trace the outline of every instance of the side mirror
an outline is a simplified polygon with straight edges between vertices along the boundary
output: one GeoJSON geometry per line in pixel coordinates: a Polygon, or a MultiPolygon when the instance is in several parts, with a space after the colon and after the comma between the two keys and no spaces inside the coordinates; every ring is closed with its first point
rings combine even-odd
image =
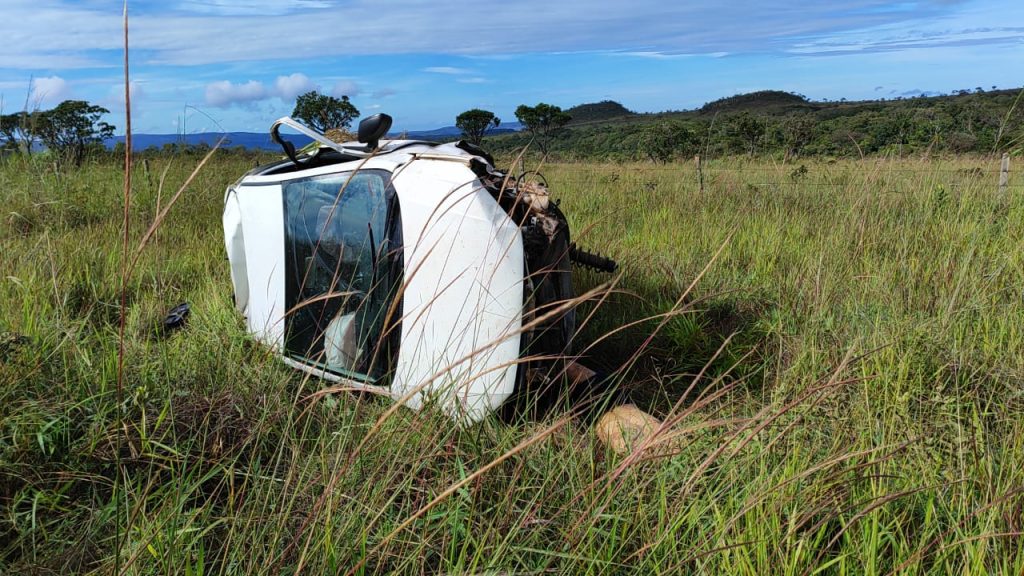
{"type": "Polygon", "coordinates": [[[381,113],[365,118],[359,123],[358,132],[358,141],[367,145],[368,150],[373,150],[377,149],[381,138],[386,135],[392,124],[392,117],[386,114],[381,113]]]}

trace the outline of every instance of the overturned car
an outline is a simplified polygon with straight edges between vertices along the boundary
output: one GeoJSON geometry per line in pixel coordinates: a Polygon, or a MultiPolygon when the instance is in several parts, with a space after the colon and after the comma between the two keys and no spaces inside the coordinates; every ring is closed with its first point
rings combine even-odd
{"type": "Polygon", "coordinates": [[[494,410],[528,384],[530,373],[550,371],[571,354],[575,327],[571,262],[612,272],[615,262],[580,250],[571,243],[568,222],[540,179],[502,173],[487,152],[465,142],[441,144],[406,140],[381,140],[392,124],[389,116],[380,114],[360,122],[358,142],[337,143],[287,117],[275,122],[270,133],[289,158],[250,170],[226,191],[223,224],[236,306],[254,336],[276,350],[290,366],[331,381],[382,391],[416,409],[432,399],[455,418],[473,421],[494,410]],[[279,131],[285,125],[315,141],[301,153],[279,131]]]}

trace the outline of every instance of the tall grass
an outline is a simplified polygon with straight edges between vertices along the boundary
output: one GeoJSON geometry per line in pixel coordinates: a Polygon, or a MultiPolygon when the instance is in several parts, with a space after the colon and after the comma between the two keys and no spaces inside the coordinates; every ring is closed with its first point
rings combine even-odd
{"type": "MultiPolygon", "coordinates": [[[[553,164],[543,170],[573,225],[578,243],[618,257],[623,275],[604,299],[580,306],[587,363],[618,373],[618,394],[665,418],[665,428],[631,455],[617,458],[596,442],[588,420],[556,410],[545,416],[459,428],[433,410],[411,413],[373,395],[315,393],[324,385],[287,369],[248,337],[233,307],[220,227],[223,188],[252,165],[248,160],[215,156],[194,178],[147,245],[126,284],[124,399],[116,398],[121,276],[121,168],[99,161],[65,174],[37,160],[7,159],[0,173],[0,573],[124,572],[129,574],[430,573],[609,573],[870,574],[1021,573],[1024,569],[1024,371],[1022,202],[999,196],[985,160],[807,162],[805,171],[735,158],[706,165],[704,193],[690,166],[553,164]],[[156,329],[166,310],[182,300],[194,307],[187,329],[167,336],[156,329]]],[[[196,162],[168,156],[135,168],[129,237],[142,239],[167,203],[167,192],[185,184],[196,162]]],[[[608,279],[583,271],[577,277],[580,293],[608,279]]]]}

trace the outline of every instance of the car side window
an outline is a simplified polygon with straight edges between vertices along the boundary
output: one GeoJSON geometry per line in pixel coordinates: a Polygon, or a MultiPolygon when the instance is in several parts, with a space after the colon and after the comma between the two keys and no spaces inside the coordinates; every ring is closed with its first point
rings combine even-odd
{"type": "Polygon", "coordinates": [[[388,172],[376,170],[365,170],[296,179],[283,186],[286,254],[286,299],[289,312],[285,320],[285,350],[294,359],[361,381],[372,381],[383,367],[376,354],[380,349],[382,316],[387,314],[393,296],[386,258],[389,253],[388,222],[389,213],[388,172]]]}

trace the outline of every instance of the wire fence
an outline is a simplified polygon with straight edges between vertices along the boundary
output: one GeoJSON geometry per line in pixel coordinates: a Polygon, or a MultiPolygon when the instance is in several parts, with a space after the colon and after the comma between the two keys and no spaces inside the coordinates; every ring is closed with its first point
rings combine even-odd
{"type": "Polygon", "coordinates": [[[1024,190],[1024,178],[1010,169],[1008,159],[956,158],[933,160],[869,159],[831,162],[812,159],[802,162],[775,163],[733,159],[664,164],[644,163],[552,163],[540,166],[539,171],[553,184],[598,184],[637,183],[654,186],[670,182],[689,184],[702,188],[739,185],[754,188],[768,188],[784,186],[788,189],[803,190],[839,190],[860,184],[908,186],[984,189],[989,187],[996,192],[1014,192],[1024,190]]]}

